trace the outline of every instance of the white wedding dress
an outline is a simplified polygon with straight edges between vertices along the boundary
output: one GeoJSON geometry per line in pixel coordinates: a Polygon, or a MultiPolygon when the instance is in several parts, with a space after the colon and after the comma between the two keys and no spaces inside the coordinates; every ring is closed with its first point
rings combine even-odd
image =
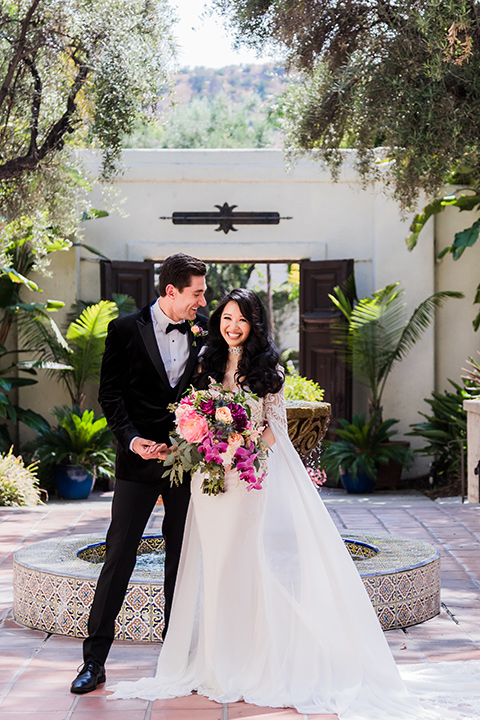
{"type": "MultiPolygon", "coordinates": [[[[114,688],[114,698],[140,697],[149,700],[187,695],[194,691],[220,703],[243,701],[265,707],[294,707],[301,713],[337,714],[340,720],[415,720],[434,717],[477,717],[471,714],[449,715],[444,706],[437,713],[429,700],[427,707],[406,690],[359,574],[343,542],[288,437],[283,391],[260,400],[251,397],[252,418],[259,423],[266,419],[275,436],[276,445],[268,460],[268,474],[262,489],[248,491],[234,470],[226,473],[226,493],[215,496],[203,495],[200,471],[192,476],[192,492],[169,628],[160,656],[156,676],[133,682],[120,682],[114,688]]],[[[431,675],[424,682],[414,667],[412,680],[416,694],[432,688],[431,675]]]]}

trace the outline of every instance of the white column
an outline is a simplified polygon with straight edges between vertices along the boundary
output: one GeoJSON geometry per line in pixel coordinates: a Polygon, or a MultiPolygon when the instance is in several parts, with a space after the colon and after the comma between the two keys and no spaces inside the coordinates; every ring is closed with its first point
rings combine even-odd
{"type": "Polygon", "coordinates": [[[475,468],[480,473],[480,399],[464,400],[463,406],[467,413],[467,442],[468,446],[467,465],[467,494],[469,503],[480,503],[479,490],[480,474],[475,474],[475,468]]]}

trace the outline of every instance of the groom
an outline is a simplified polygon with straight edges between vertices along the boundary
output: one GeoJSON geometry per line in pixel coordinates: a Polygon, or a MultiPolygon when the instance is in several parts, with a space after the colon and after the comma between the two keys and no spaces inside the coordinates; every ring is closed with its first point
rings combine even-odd
{"type": "Polygon", "coordinates": [[[163,465],[157,461],[166,459],[170,432],[173,428],[173,415],[167,408],[169,404],[178,400],[190,381],[202,342],[202,337],[193,335],[191,327],[194,323],[203,328],[207,318],[197,314],[198,309],[205,306],[206,267],[202,261],[180,253],[167,258],[160,268],[159,299],[152,305],[110,323],[103,358],[98,401],[117,440],[116,479],[110,522],[106,540],[106,559],[99,577],[88,623],[88,635],[83,644],[84,664],[71,686],[71,693],[82,694],[92,691],[106,679],[104,665],[114,637],[115,619],[120,610],[135,563],[138,545],[147,522],[159,496],[162,496],[165,511],[162,530],[166,548],[164,585],[165,607],[165,630],[168,624],[190,494],[189,482],[170,487],[169,478],[162,478],[163,465]]]}

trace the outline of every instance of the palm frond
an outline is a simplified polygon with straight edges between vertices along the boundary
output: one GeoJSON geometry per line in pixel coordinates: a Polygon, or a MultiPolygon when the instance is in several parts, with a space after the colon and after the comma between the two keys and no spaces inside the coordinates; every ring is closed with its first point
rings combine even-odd
{"type": "Polygon", "coordinates": [[[94,338],[105,338],[107,333],[108,326],[111,320],[117,317],[118,313],[118,307],[114,302],[103,300],[98,303],[85,308],[78,319],[70,324],[66,335],[67,339],[73,342],[79,347],[84,348],[94,338]]]}
{"type": "Polygon", "coordinates": [[[335,286],[333,290],[334,294],[329,294],[328,296],[335,306],[340,310],[347,320],[349,322],[353,307],[353,303],[349,297],[348,293],[344,293],[340,286],[335,286]]]}
{"type": "Polygon", "coordinates": [[[70,361],[70,357],[73,352],[54,320],[47,314],[38,314],[26,318],[22,324],[22,340],[23,348],[32,353],[42,362],[47,363],[59,363],[63,365],[69,365],[70,361]]]}
{"type": "MultiPolygon", "coordinates": [[[[405,304],[400,300],[403,293],[395,284],[375,293],[370,297],[363,298],[353,309],[350,320],[349,329],[352,366],[357,377],[360,381],[371,387],[377,387],[389,370],[391,355],[395,351],[405,323],[405,304]]],[[[374,389],[374,396],[378,393],[374,389]]]]}
{"type": "Polygon", "coordinates": [[[342,357],[352,369],[356,379],[370,388],[372,395],[369,402],[372,410],[380,409],[385,384],[394,364],[405,357],[430,324],[433,318],[435,310],[449,298],[459,298],[464,296],[458,292],[446,291],[433,294],[418,306],[407,322],[406,315],[406,304],[403,300],[404,293],[398,282],[389,285],[354,303],[342,288],[336,287],[333,295],[329,296],[333,303],[342,313],[346,319],[347,323],[336,323],[333,327],[333,342],[342,348],[342,357]]]}
{"type": "Polygon", "coordinates": [[[404,359],[429,326],[434,316],[436,309],[440,308],[448,298],[463,298],[464,294],[460,292],[450,291],[443,291],[432,294],[417,307],[408,321],[403,331],[392,359],[392,364],[398,360],[404,359]]]}
{"type": "Polygon", "coordinates": [[[121,317],[134,312],[138,309],[137,308],[135,300],[130,296],[126,294],[112,293],[112,298],[113,302],[117,305],[118,311],[118,316],[121,317]]]}
{"type": "Polygon", "coordinates": [[[87,379],[98,379],[100,371],[102,356],[109,322],[118,316],[118,309],[115,303],[108,301],[101,301],[95,305],[89,306],[81,313],[80,317],[69,326],[66,337],[78,349],[69,360],[73,366],[74,383],[78,389],[82,388],[87,379]]]}

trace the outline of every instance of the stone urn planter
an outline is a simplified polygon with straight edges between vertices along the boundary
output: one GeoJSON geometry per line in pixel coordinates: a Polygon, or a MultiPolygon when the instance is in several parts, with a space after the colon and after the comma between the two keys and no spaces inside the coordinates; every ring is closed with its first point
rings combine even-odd
{"type": "Polygon", "coordinates": [[[302,400],[298,401],[286,401],[286,408],[289,436],[296,450],[304,462],[319,445],[326,434],[330,422],[331,412],[331,407],[330,403],[323,402],[305,401],[302,400]]]}

